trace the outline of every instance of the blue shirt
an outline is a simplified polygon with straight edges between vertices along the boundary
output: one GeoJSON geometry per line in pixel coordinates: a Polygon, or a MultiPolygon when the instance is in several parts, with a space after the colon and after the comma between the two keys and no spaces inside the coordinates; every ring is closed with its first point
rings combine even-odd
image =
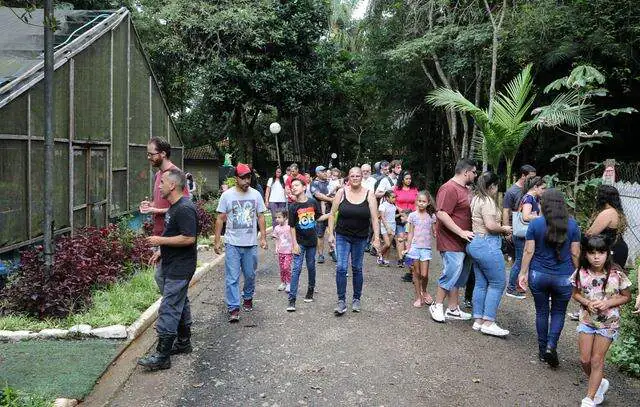
{"type": "Polygon", "coordinates": [[[531,195],[527,194],[525,194],[522,198],[520,204],[521,205],[528,204],[532,205],[531,212],[536,214],[540,214],[540,212],[539,199],[531,195]]]}
{"type": "Polygon", "coordinates": [[[572,261],[570,247],[572,242],[580,242],[581,232],[574,218],[569,218],[568,223],[567,238],[560,250],[560,258],[558,258],[555,248],[548,246],[545,240],[545,236],[547,228],[545,218],[542,216],[530,221],[526,236],[526,241],[535,240],[535,250],[530,265],[530,270],[557,275],[563,275],[570,276],[574,271],[574,267],[572,261]]]}

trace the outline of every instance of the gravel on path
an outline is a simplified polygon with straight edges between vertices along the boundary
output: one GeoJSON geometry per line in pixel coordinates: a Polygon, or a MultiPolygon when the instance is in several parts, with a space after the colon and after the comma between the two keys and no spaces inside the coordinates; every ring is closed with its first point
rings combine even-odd
{"type": "MultiPolygon", "coordinates": [[[[555,371],[538,361],[533,301],[504,297],[498,315],[500,325],[512,331],[506,339],[490,337],[471,330],[471,321],[447,321],[444,325],[432,321],[427,308],[413,308],[413,287],[399,279],[405,269],[377,267],[373,256],[366,255],[364,289],[361,313],[347,312],[343,317],[335,317],[335,264],[329,260],[318,267],[317,292],[312,303],[302,302],[307,282],[306,268],[302,273],[296,312],[286,313],[287,299],[285,292],[278,292],[279,273],[272,247],[268,252],[260,251],[256,293],[253,312],[242,312],[239,324],[228,324],[224,297],[224,269],[222,264],[202,279],[200,295],[192,300],[194,353],[172,357],[172,369],[158,372],[146,372],[139,367],[110,401],[111,406],[323,406],[406,406],[429,405],[454,406],[578,406],[586,391],[586,380],[580,368],[574,322],[567,320],[558,350],[562,365],[555,371]]],[[[604,406],[640,406],[640,381],[628,378],[608,365],[605,372],[612,383],[604,406]]],[[[438,254],[431,263],[429,291],[434,295],[434,284],[442,269],[438,254]]],[[[204,263],[215,256],[212,252],[202,252],[199,261],[204,263]]],[[[347,292],[350,301],[351,280],[347,292]]]]}

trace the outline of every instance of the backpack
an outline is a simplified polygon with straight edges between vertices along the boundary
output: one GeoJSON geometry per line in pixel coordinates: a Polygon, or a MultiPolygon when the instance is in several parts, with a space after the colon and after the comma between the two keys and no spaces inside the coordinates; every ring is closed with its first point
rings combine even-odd
{"type": "Polygon", "coordinates": [[[379,185],[384,178],[388,179],[390,185],[393,187],[393,180],[392,180],[389,175],[378,178],[374,186],[374,190],[373,192],[377,191],[379,185]]]}

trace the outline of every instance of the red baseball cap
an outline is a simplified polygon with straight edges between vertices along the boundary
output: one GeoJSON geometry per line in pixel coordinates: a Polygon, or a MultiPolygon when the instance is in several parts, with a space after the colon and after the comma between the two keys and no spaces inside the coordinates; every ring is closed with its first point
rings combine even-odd
{"type": "Polygon", "coordinates": [[[242,163],[238,163],[235,169],[236,176],[241,177],[251,173],[252,172],[250,167],[246,164],[242,163]]]}

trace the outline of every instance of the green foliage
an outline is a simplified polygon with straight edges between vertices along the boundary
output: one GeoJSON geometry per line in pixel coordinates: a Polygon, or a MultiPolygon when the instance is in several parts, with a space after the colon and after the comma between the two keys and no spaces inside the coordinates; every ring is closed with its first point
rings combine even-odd
{"type": "Polygon", "coordinates": [[[37,331],[48,328],[54,328],[67,329],[74,325],[81,324],[88,324],[94,327],[98,327],[119,324],[129,325],[135,321],[140,315],[145,310],[158,299],[159,294],[154,278],[154,268],[148,268],[133,275],[129,280],[116,283],[106,288],[93,291],[91,306],[84,312],[70,315],[62,319],[47,319],[41,320],[21,315],[10,315],[0,316],[0,330],[28,330],[37,331]]]}
{"type": "Polygon", "coordinates": [[[49,407],[53,404],[53,400],[44,396],[28,394],[17,390],[5,384],[5,387],[0,389],[0,406],[7,407],[49,407]]]}
{"type": "Polygon", "coordinates": [[[494,103],[493,117],[489,117],[488,111],[479,108],[465,98],[460,92],[445,88],[440,88],[433,91],[427,96],[426,100],[435,106],[469,113],[475,120],[486,141],[488,161],[497,170],[501,158],[505,158],[507,162],[507,183],[510,178],[511,167],[520,146],[535,124],[533,120],[525,120],[536,94],[531,94],[533,83],[531,73],[532,66],[528,65],[522,72],[505,86],[505,91],[498,93],[494,103]]]}
{"type": "MultiPolygon", "coordinates": [[[[612,344],[609,355],[609,361],[617,365],[622,370],[636,377],[640,377],[640,319],[637,315],[632,313],[634,306],[634,300],[622,307],[620,335],[619,339],[612,344]]],[[[632,282],[637,282],[638,267],[628,275],[632,282]]],[[[632,294],[632,298],[636,298],[638,294],[638,287],[634,283],[631,288],[632,294]]]]}

